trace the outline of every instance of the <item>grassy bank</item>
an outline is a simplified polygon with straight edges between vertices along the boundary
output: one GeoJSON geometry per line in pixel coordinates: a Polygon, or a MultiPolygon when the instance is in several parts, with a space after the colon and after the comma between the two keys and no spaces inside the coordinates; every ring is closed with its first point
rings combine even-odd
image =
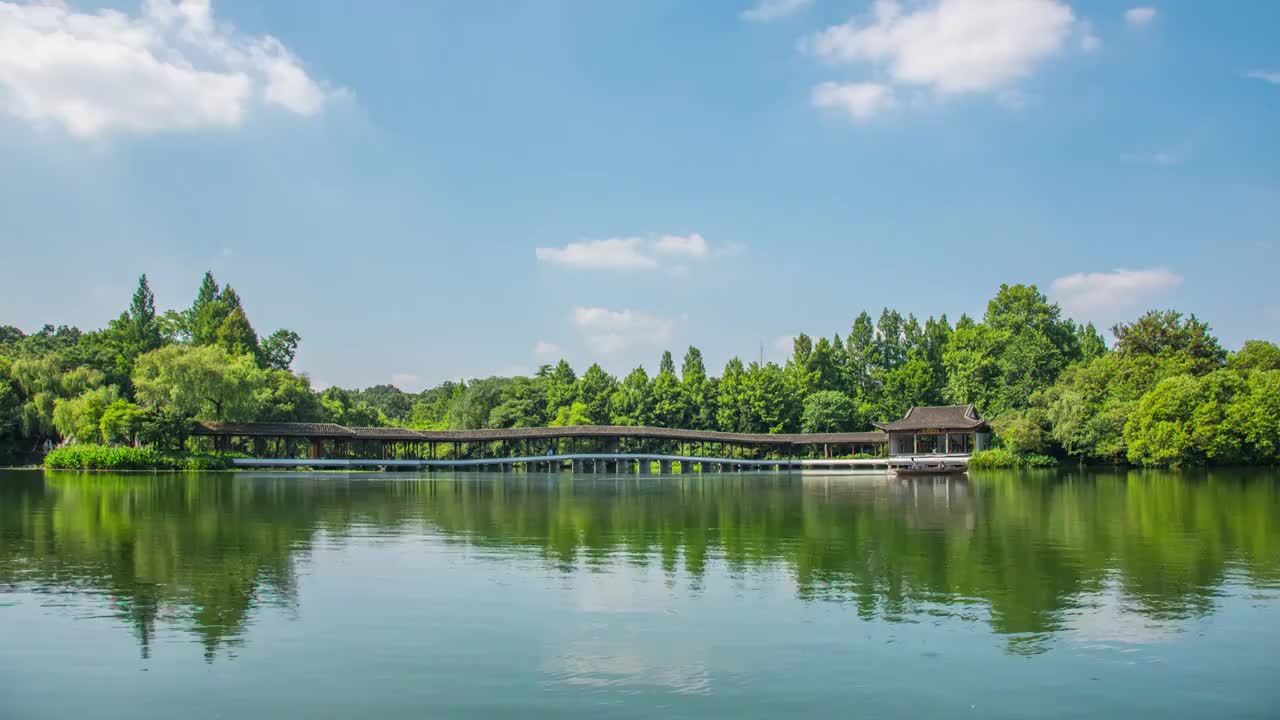
{"type": "Polygon", "coordinates": [[[43,464],[46,469],[97,470],[146,470],[165,471],[226,470],[232,467],[231,459],[239,455],[225,453],[211,454],[197,454],[182,452],[164,452],[151,448],[117,447],[85,444],[56,448],[45,456],[43,464]]]}

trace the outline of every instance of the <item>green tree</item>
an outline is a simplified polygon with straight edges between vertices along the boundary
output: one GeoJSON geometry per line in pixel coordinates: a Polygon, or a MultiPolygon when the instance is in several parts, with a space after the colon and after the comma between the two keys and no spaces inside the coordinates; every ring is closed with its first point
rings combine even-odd
{"type": "Polygon", "coordinates": [[[810,395],[804,402],[802,416],[802,428],[804,432],[813,433],[843,432],[851,429],[859,424],[857,407],[853,400],[843,393],[832,390],[821,390],[810,395]]]}
{"type": "Polygon", "coordinates": [[[108,335],[103,338],[110,346],[110,352],[115,355],[115,362],[126,376],[131,370],[137,356],[161,347],[164,343],[162,327],[157,317],[154,295],[150,289],[146,275],[142,274],[129,308],[110,324],[108,335]]]}
{"type": "Polygon", "coordinates": [[[747,369],[746,395],[747,399],[746,424],[749,432],[770,433],[788,432],[798,430],[800,421],[800,399],[790,393],[784,369],[774,363],[768,363],[763,366],[753,362],[747,369]]]}
{"type": "Polygon", "coordinates": [[[450,406],[448,416],[448,429],[462,430],[483,428],[487,426],[493,410],[501,404],[505,390],[512,381],[507,378],[492,377],[472,381],[468,384],[460,385],[450,406]]]}
{"type": "Polygon", "coordinates": [[[546,416],[554,418],[562,407],[566,407],[572,404],[577,397],[577,380],[575,372],[566,360],[561,359],[547,377],[546,394],[546,416]]]}
{"type": "Polygon", "coordinates": [[[881,375],[886,374],[897,367],[906,360],[907,350],[904,328],[905,320],[898,311],[883,308],[881,315],[876,324],[875,351],[876,361],[874,367],[881,375]]]}
{"type": "Polygon", "coordinates": [[[586,409],[584,413],[588,424],[596,425],[607,424],[610,419],[610,401],[618,382],[597,364],[592,364],[583,375],[578,383],[578,402],[582,403],[586,409]]]}
{"type": "Polygon", "coordinates": [[[649,376],[642,366],[638,366],[625,377],[610,400],[610,424],[628,426],[644,426],[653,424],[654,405],[649,376]]]}
{"type": "MultiPolygon", "coordinates": [[[[264,381],[255,393],[254,403],[257,407],[257,420],[261,422],[324,422],[330,419],[319,395],[312,390],[309,379],[281,369],[262,371],[264,381]]],[[[359,423],[365,425],[370,423],[359,423]]]]}
{"type": "Polygon", "coordinates": [[[1263,371],[1280,370],[1280,347],[1273,343],[1260,340],[1247,340],[1240,351],[1230,354],[1227,360],[1227,366],[1232,369],[1240,371],[1259,370],[1263,371]]]}
{"type": "Polygon", "coordinates": [[[1247,390],[1236,395],[1227,411],[1228,431],[1240,439],[1242,446],[1242,459],[1255,463],[1280,464],[1280,411],[1280,370],[1253,371],[1246,376],[1247,390]]]}
{"type": "MultiPolygon", "coordinates": [[[[653,414],[654,422],[657,426],[672,428],[687,427],[688,419],[690,415],[688,402],[679,380],[672,369],[664,369],[654,378],[651,388],[654,409],[653,414]]],[[[669,352],[663,354],[662,368],[673,368],[669,352]]]]}
{"type": "Polygon", "coordinates": [[[975,405],[985,413],[999,406],[1001,370],[996,353],[998,347],[1003,341],[1002,334],[985,324],[958,324],[946,349],[943,357],[947,380],[946,395],[952,402],[975,405]]]}
{"type": "Polygon", "coordinates": [[[286,329],[278,329],[261,342],[261,352],[264,366],[269,369],[282,370],[289,370],[295,358],[298,346],[301,338],[297,333],[286,329]]]}
{"type": "Polygon", "coordinates": [[[222,291],[211,272],[206,272],[191,307],[185,313],[185,330],[193,345],[211,345],[217,342],[217,331],[222,322],[232,309],[221,300],[222,291]]]}
{"type": "Polygon", "coordinates": [[[673,357],[669,350],[664,352],[660,359],[659,368],[659,374],[668,373],[674,376],[676,372],[673,357]]]}
{"type": "Polygon", "coordinates": [[[785,367],[785,377],[788,389],[800,403],[811,393],[818,389],[819,376],[815,371],[813,365],[814,344],[811,338],[805,333],[801,333],[793,339],[793,351],[785,367]]]}
{"type": "Polygon", "coordinates": [[[875,403],[879,393],[877,373],[875,326],[869,314],[863,310],[855,319],[846,340],[846,385],[852,398],[859,403],[875,403]]]}
{"type": "Polygon", "coordinates": [[[217,344],[223,348],[232,355],[249,355],[257,358],[260,352],[257,335],[249,321],[242,307],[238,303],[221,322],[215,334],[217,344]]]}
{"type": "Polygon", "coordinates": [[[491,411],[487,426],[495,428],[522,427],[540,427],[546,425],[548,419],[545,414],[546,404],[546,382],[544,378],[517,377],[512,379],[503,395],[502,402],[491,411]]]}
{"type": "Polygon", "coordinates": [[[883,392],[877,407],[878,418],[889,420],[901,417],[910,407],[918,405],[928,405],[935,394],[935,379],[932,369],[925,360],[919,357],[912,358],[888,373],[885,379],[883,392]]]}
{"type": "Polygon", "coordinates": [[[139,433],[143,431],[147,418],[147,411],[135,404],[123,399],[118,399],[112,403],[105,409],[99,421],[101,436],[107,443],[120,443],[137,446],[139,433]]]}
{"type": "Polygon", "coordinates": [[[555,416],[549,424],[552,427],[566,427],[588,425],[592,424],[591,419],[587,413],[588,410],[586,404],[581,402],[575,402],[567,406],[560,407],[555,416]]]}
{"type": "Polygon", "coordinates": [[[1104,339],[1091,322],[1077,329],[1077,343],[1080,349],[1081,359],[1087,363],[1105,354],[1108,350],[1104,339]]]}
{"type": "Polygon", "coordinates": [[[222,348],[214,346],[194,347],[168,346],[139,357],[133,376],[136,399],[144,406],[172,412],[180,416],[203,420],[245,422],[256,420],[258,412],[258,394],[267,382],[266,375],[249,355],[231,355],[222,348]]]}
{"type": "Polygon", "coordinates": [[[837,337],[835,341],[821,338],[814,345],[809,360],[809,371],[808,376],[812,383],[813,391],[838,390],[844,386],[844,347],[837,337]]]}
{"type": "Polygon", "coordinates": [[[1212,334],[1207,323],[1200,322],[1194,315],[1184,318],[1179,312],[1171,311],[1150,311],[1132,323],[1122,323],[1114,326],[1112,331],[1116,338],[1116,351],[1125,355],[1149,355],[1159,357],[1178,357],[1190,361],[1194,372],[1204,373],[1220,367],[1226,359],[1226,352],[1212,334]]]}
{"type": "MultiPolygon", "coordinates": [[[[325,416],[331,422],[353,427],[374,427],[384,424],[378,410],[360,399],[351,392],[342,388],[330,387],[320,394],[319,401],[325,416]]],[[[441,412],[441,424],[443,429],[450,429],[453,422],[458,422],[457,418],[451,415],[454,411],[453,403],[449,403],[441,412]]],[[[460,385],[453,386],[456,397],[464,393],[465,388],[460,385]]],[[[453,429],[471,429],[462,426],[453,429]]],[[[476,409],[475,414],[482,412],[476,409]]]]}
{"type": "Polygon", "coordinates": [[[157,321],[154,295],[149,287],[146,275],[140,275],[138,287],[133,296],[127,316],[129,330],[126,341],[130,351],[136,356],[159,348],[162,343],[161,329],[157,321]]]}
{"type": "Polygon", "coordinates": [[[750,422],[750,411],[749,382],[745,368],[740,358],[734,357],[729,360],[722,372],[718,389],[716,408],[716,428],[721,431],[730,432],[749,432],[750,422]]]}
{"type": "Polygon", "coordinates": [[[1130,463],[1155,466],[1173,466],[1211,462],[1231,462],[1238,459],[1242,448],[1242,439],[1225,420],[1238,395],[1247,391],[1246,381],[1237,374],[1226,370],[1201,377],[1187,374],[1172,376],[1161,381],[1141,399],[1127,421],[1124,432],[1130,463]]]}
{"type": "Polygon", "coordinates": [[[701,352],[698,348],[690,345],[683,359],[680,384],[682,393],[688,405],[689,419],[689,427],[693,429],[710,430],[716,427],[716,411],[714,395],[714,387],[707,375],[701,352]]]}
{"type": "Polygon", "coordinates": [[[71,438],[83,443],[98,443],[103,439],[100,424],[104,414],[111,405],[120,399],[118,389],[114,386],[105,386],[88,390],[76,397],[68,399],[62,398],[55,402],[53,418],[55,427],[61,436],[71,438]]]}
{"type": "Polygon", "coordinates": [[[1068,365],[1080,359],[1081,355],[1074,324],[1061,319],[1059,306],[1049,303],[1034,285],[1002,285],[996,296],[990,301],[982,324],[957,329],[943,357],[948,379],[947,393],[954,402],[973,403],[988,416],[997,417],[1005,412],[1026,408],[1035,393],[1050,386],[1068,365]]]}
{"type": "Polygon", "coordinates": [[[1044,412],[1034,407],[1026,410],[1012,411],[1004,414],[993,422],[993,428],[1006,448],[1020,455],[1031,453],[1044,453],[1050,450],[1052,442],[1044,412]]]}

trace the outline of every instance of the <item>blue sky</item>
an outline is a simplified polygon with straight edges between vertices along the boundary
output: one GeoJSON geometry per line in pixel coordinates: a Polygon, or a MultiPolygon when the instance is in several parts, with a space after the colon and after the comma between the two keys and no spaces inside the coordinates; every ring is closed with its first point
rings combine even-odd
{"type": "Polygon", "coordinates": [[[205,269],[238,288],[260,333],[287,325],[305,338],[297,365],[321,385],[364,386],[393,380],[411,390],[449,378],[527,371],[563,355],[581,369],[594,360],[619,373],[695,342],[715,373],[731,355],[784,359],[785,337],[845,332],[858,311],[889,306],[919,315],[980,313],[1001,282],[1036,283],[1077,318],[1108,324],[1157,306],[1195,311],[1233,348],[1248,338],[1280,339],[1280,149],[1275,128],[1280,127],[1280,3],[1129,3],[1056,0],[613,2],[495,1],[358,3],[226,0],[48,4],[0,0],[0,320],[31,330],[46,322],[98,327],[125,307],[139,272],[147,272],[162,307],[187,306],[205,269]]]}

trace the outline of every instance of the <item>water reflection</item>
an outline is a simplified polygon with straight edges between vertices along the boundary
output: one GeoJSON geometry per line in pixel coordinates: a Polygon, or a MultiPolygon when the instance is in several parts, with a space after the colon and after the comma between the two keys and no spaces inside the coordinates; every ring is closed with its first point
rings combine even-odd
{"type": "MultiPolygon", "coordinates": [[[[1224,473],[1195,476],[1137,472],[1124,475],[978,475],[971,480],[746,476],[679,479],[437,476],[427,479],[284,475],[129,476],[21,473],[0,475],[0,589],[100,598],[133,629],[145,657],[161,623],[198,635],[207,658],[243,640],[257,610],[265,604],[293,608],[299,593],[298,573],[317,544],[425,538],[480,550],[476,562],[533,563],[569,577],[633,567],[637,575],[607,584],[585,582],[581,602],[591,612],[625,612],[657,585],[683,580],[694,594],[711,571],[741,578],[763,573],[787,584],[803,602],[840,603],[867,619],[920,622],[942,617],[985,622],[1017,653],[1043,653],[1059,635],[1091,642],[1157,642],[1178,630],[1178,622],[1213,612],[1224,587],[1235,582],[1274,590],[1280,580],[1280,482],[1265,473],[1224,473]]],[[[670,686],[679,677],[682,692],[699,692],[703,670],[669,666],[584,640],[564,649],[553,671],[587,683],[635,682],[670,686]]]]}

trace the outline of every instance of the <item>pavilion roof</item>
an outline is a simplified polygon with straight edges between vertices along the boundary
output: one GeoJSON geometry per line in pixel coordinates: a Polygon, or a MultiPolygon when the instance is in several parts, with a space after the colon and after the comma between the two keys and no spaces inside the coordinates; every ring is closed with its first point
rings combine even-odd
{"type": "Polygon", "coordinates": [[[970,405],[962,405],[913,407],[909,409],[902,419],[887,422],[873,423],[878,428],[887,432],[933,429],[946,430],[973,430],[986,428],[987,422],[978,417],[975,407],[970,405]]]}

